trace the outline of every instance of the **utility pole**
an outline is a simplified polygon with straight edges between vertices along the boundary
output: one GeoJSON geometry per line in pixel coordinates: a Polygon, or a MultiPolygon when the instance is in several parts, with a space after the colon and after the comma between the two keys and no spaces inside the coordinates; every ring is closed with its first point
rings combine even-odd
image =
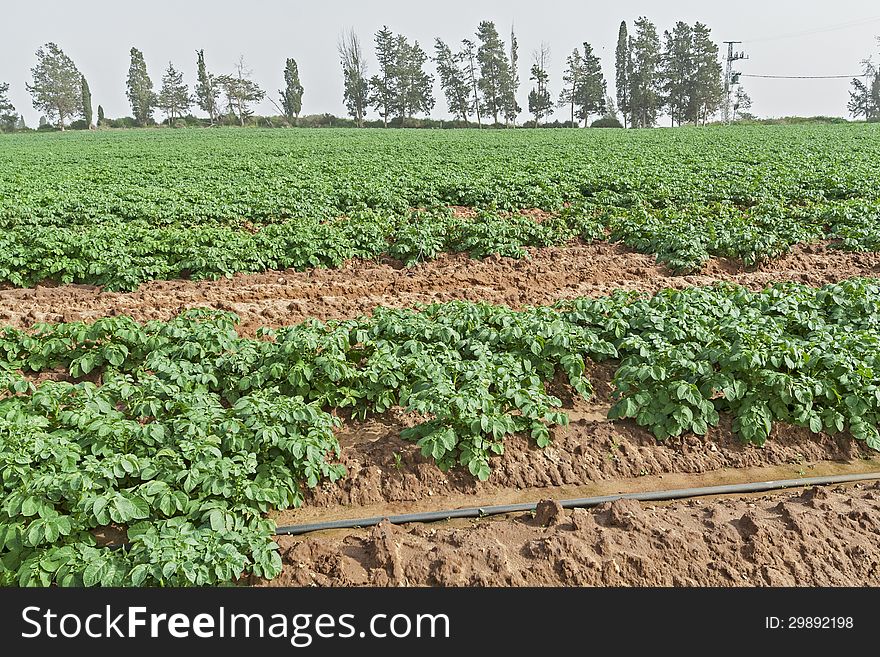
{"type": "Polygon", "coordinates": [[[733,71],[732,66],[733,62],[747,58],[744,52],[734,52],[734,45],[743,43],[738,41],[725,41],[724,43],[728,46],[727,51],[724,86],[725,101],[722,110],[722,117],[725,124],[730,123],[731,91],[731,86],[739,81],[739,73],[733,71]]]}

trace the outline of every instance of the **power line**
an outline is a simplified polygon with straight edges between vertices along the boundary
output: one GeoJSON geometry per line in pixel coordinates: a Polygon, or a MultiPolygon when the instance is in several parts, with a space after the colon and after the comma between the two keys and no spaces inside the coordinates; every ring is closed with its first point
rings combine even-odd
{"type": "Polygon", "coordinates": [[[777,35],[766,36],[748,40],[744,40],[744,43],[753,43],[806,36],[855,27],[880,21],[880,16],[876,17],[856,20],[833,25],[777,35]]]}
{"type": "Polygon", "coordinates": [[[835,75],[813,76],[797,76],[775,75],[740,74],[740,77],[777,79],[847,79],[865,77],[863,73],[862,74],[848,75],[835,75]]]}

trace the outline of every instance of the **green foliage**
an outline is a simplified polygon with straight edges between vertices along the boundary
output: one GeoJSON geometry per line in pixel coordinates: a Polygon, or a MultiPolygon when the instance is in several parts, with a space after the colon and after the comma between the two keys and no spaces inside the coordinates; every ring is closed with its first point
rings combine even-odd
{"type": "Polygon", "coordinates": [[[15,134],[0,139],[0,281],[24,287],[45,280],[91,283],[128,290],[147,280],[179,277],[210,278],[269,268],[336,266],[353,255],[371,259],[389,255],[411,263],[451,251],[524,257],[527,247],[560,244],[576,237],[614,240],[654,255],[678,272],[697,271],[710,255],[739,259],[750,265],[785,254],[793,244],[829,238],[849,250],[876,250],[880,195],[878,125],[853,124],[841,126],[741,126],[669,131],[417,131],[255,130],[101,132],[95,135],[15,134]],[[478,209],[479,221],[453,218],[447,206],[466,206],[478,209]],[[521,208],[541,208],[552,216],[539,224],[516,213],[521,208]],[[53,156],[63,145],[65,158],[53,156]]]}
{"type": "Polygon", "coordinates": [[[733,416],[733,430],[745,440],[762,445],[778,421],[830,433],[845,432],[879,450],[880,280],[856,279],[819,288],[783,283],[757,293],[732,285],[664,291],[652,297],[620,292],[600,299],[584,298],[519,311],[468,302],[437,304],[414,310],[377,309],[372,317],[322,323],[314,321],[260,334],[255,340],[238,337],[231,313],[191,310],[170,322],[137,323],[125,318],[0,330],[0,583],[7,585],[198,585],[230,583],[247,574],[272,578],[281,569],[268,512],[301,504],[304,488],[343,476],[334,430],[340,409],[362,418],[400,405],[422,421],[403,433],[444,470],[461,466],[480,479],[489,478],[491,456],[503,453],[506,435],[525,432],[541,448],[552,440],[552,429],[569,421],[547,384],[560,378],[585,398],[593,391],[586,375],[588,361],[618,359],[611,419],[632,419],[662,439],[687,433],[704,434],[725,412],[733,416]],[[32,382],[31,373],[60,370],[71,380],[32,382]],[[107,535],[117,536],[118,550],[103,549],[107,535]]]}
{"type": "Polygon", "coordinates": [[[153,89],[153,84],[149,76],[143,53],[133,46],[130,51],[131,62],[127,79],[127,96],[131,105],[134,117],[139,126],[147,126],[152,120],[152,114],[157,103],[157,96],[153,89]]]}
{"type": "Polygon", "coordinates": [[[83,109],[81,84],[82,78],[72,59],[68,56],[54,43],[49,42],[36,51],[37,63],[31,70],[32,76],[32,84],[26,84],[27,91],[32,95],[34,108],[44,113],[51,119],[57,119],[58,125],[63,131],[67,119],[79,115],[83,109]]]}

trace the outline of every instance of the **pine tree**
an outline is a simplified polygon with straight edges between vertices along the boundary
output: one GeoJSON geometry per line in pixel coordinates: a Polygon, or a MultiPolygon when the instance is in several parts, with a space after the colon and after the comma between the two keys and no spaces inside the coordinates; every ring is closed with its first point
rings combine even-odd
{"type": "Polygon", "coordinates": [[[196,50],[197,58],[197,84],[195,88],[195,92],[196,100],[200,109],[208,114],[211,125],[214,125],[217,117],[217,102],[220,94],[220,90],[217,86],[214,76],[207,71],[204,55],[204,50],[196,50]]]}
{"type": "Polygon", "coordinates": [[[5,131],[11,131],[15,129],[18,116],[13,105],[8,98],[9,83],[0,83],[0,130],[5,131]]]}
{"type": "Polygon", "coordinates": [[[573,127],[575,126],[575,110],[578,99],[578,91],[581,87],[584,74],[584,61],[579,51],[576,47],[566,59],[566,67],[563,77],[563,87],[560,93],[558,104],[559,107],[563,107],[568,106],[570,110],[570,121],[573,127]]]}
{"type": "Polygon", "coordinates": [[[34,84],[26,84],[27,91],[32,95],[34,108],[44,112],[50,119],[57,118],[59,128],[64,131],[66,119],[80,115],[82,110],[82,96],[81,75],[72,60],[54,43],[48,43],[36,51],[38,63],[31,71],[34,84]]]}
{"type": "Polygon", "coordinates": [[[617,106],[624,118],[624,127],[628,126],[628,116],[630,112],[630,83],[628,74],[630,58],[627,27],[626,22],[622,21],[619,28],[618,39],[615,54],[615,79],[617,106]]]}
{"type": "Polygon", "coordinates": [[[582,73],[575,92],[575,102],[578,107],[576,116],[584,121],[584,127],[587,127],[590,115],[605,113],[606,109],[606,96],[607,88],[599,57],[594,54],[592,47],[589,43],[585,42],[582,60],[582,73]]]}
{"type": "Polygon", "coordinates": [[[295,125],[298,121],[298,117],[302,107],[302,98],[304,91],[303,87],[300,81],[297,64],[294,59],[287,58],[284,72],[285,88],[279,91],[282,108],[289,122],[295,125]]]}
{"type": "Polygon", "coordinates": [[[433,82],[433,76],[425,72],[423,68],[428,59],[426,54],[417,41],[412,44],[402,35],[397,35],[395,48],[397,58],[395,63],[396,79],[394,110],[401,123],[401,127],[405,126],[405,121],[417,113],[423,112],[427,114],[434,105],[434,99],[432,94],[433,82]]]}
{"type": "Polygon", "coordinates": [[[91,129],[94,128],[92,120],[93,118],[92,97],[88,83],[85,77],[81,76],[82,115],[85,121],[87,128],[91,129]]]}
{"type": "Polygon", "coordinates": [[[535,128],[539,127],[540,121],[551,113],[553,105],[550,91],[548,87],[549,83],[549,75],[547,68],[549,62],[550,48],[546,43],[542,43],[539,50],[533,51],[533,61],[530,78],[535,84],[528,96],[528,104],[529,112],[535,116],[535,128]]]}
{"type": "Polygon", "coordinates": [[[477,60],[480,66],[480,78],[478,83],[482,96],[482,107],[485,112],[493,117],[494,123],[498,125],[498,117],[504,110],[504,95],[510,84],[508,80],[510,69],[509,61],[505,53],[504,46],[493,23],[489,21],[483,21],[478,25],[477,36],[479,43],[477,51],[477,60]]]}
{"type": "Polygon", "coordinates": [[[723,94],[722,73],[722,67],[719,58],[718,46],[711,38],[711,30],[704,24],[698,22],[693,25],[692,36],[692,54],[693,58],[692,83],[689,106],[687,110],[687,119],[695,123],[705,124],[708,120],[726,101],[723,94]]]}
{"type": "Polygon", "coordinates": [[[662,104],[659,67],[660,59],[660,42],[654,25],[643,16],[634,22],[635,36],[629,38],[630,64],[628,75],[630,83],[630,92],[631,122],[634,127],[654,127],[662,104]]]}
{"type": "Polygon", "coordinates": [[[142,52],[133,47],[130,52],[131,62],[127,82],[127,96],[130,102],[135,120],[142,126],[146,126],[151,121],[153,110],[156,104],[157,98],[153,90],[153,84],[149,76],[142,52]]]}
{"type": "Polygon", "coordinates": [[[680,125],[686,117],[686,113],[692,102],[693,84],[695,72],[695,63],[693,59],[693,36],[691,27],[684,22],[678,21],[674,27],[672,32],[664,31],[664,49],[661,59],[661,68],[663,101],[669,113],[672,124],[680,125]]]}
{"type": "Polygon", "coordinates": [[[370,83],[369,104],[376,110],[383,121],[384,128],[388,126],[388,122],[392,115],[398,94],[399,75],[398,66],[400,58],[398,51],[399,41],[386,25],[374,35],[376,55],[379,66],[379,74],[372,77],[370,83]]]}
{"type": "Polygon", "coordinates": [[[468,126],[468,119],[472,109],[471,87],[467,72],[462,65],[466,63],[467,56],[465,52],[453,53],[447,44],[438,37],[435,41],[435,53],[434,60],[436,64],[442,88],[446,97],[449,110],[456,118],[461,120],[468,126]]]}
{"type": "Polygon", "coordinates": [[[157,101],[157,106],[166,114],[170,127],[174,126],[175,118],[181,118],[192,105],[192,99],[189,94],[188,86],[183,81],[183,74],[175,69],[170,61],[162,79],[162,86],[157,101]]]}

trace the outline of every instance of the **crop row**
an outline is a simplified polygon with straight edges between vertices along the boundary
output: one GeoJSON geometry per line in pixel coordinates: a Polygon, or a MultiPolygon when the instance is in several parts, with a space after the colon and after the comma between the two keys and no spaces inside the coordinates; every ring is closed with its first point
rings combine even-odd
{"type": "Polygon", "coordinates": [[[663,439],[689,432],[703,434],[725,413],[732,414],[734,431],[753,443],[762,444],[778,421],[833,433],[843,431],[879,450],[880,286],[875,279],[856,279],[820,288],[785,283],[757,293],[729,285],[661,292],[651,298],[625,292],[521,310],[455,301],[412,310],[377,309],[372,317],[324,323],[311,321],[244,339],[236,334],[234,314],[192,310],[169,322],[138,324],[127,318],[106,318],[90,324],[39,325],[28,331],[3,329],[0,336],[0,485],[0,583],[27,585],[199,585],[232,582],[246,575],[273,577],[281,568],[266,512],[302,504],[304,487],[343,476],[335,432],[341,410],[359,418],[400,406],[422,419],[404,433],[443,469],[464,467],[481,480],[490,477],[492,456],[503,454],[505,436],[524,431],[541,447],[550,443],[554,426],[568,423],[561,401],[548,391],[548,383],[561,375],[584,398],[592,393],[585,371],[588,361],[615,359],[617,398],[609,417],[630,418],[663,439]],[[124,544],[119,550],[100,547],[106,540],[124,544]]]}
{"type": "Polygon", "coordinates": [[[235,130],[6,136],[0,142],[0,282],[25,287],[47,280],[88,283],[130,290],[151,279],[208,278],[273,269],[336,266],[348,258],[395,258],[410,264],[448,251],[524,257],[525,247],[563,244],[574,238],[618,240],[639,251],[654,254],[677,272],[694,271],[710,256],[727,256],[750,264],[779,256],[796,243],[828,239],[849,250],[876,250],[880,241],[880,128],[873,125],[693,129],[670,131],[498,131],[462,134],[455,131],[285,131],[235,130]],[[549,218],[538,221],[514,212],[530,208],[543,209],[549,218]],[[477,217],[455,216],[449,206],[478,208],[477,217]]]}
{"type": "Polygon", "coordinates": [[[590,201],[572,205],[538,223],[527,215],[484,210],[472,216],[457,216],[447,209],[409,211],[400,215],[385,216],[373,210],[360,211],[352,216],[326,221],[299,219],[268,225],[255,232],[219,226],[153,228],[121,223],[67,229],[41,226],[20,226],[0,233],[0,281],[25,288],[48,280],[102,285],[106,290],[131,290],[148,280],[181,278],[212,279],[244,272],[338,266],[352,258],[378,260],[389,256],[409,265],[448,253],[466,253],[478,258],[493,254],[516,258],[527,257],[527,247],[559,246],[578,238],[589,242],[600,239],[619,241],[638,251],[653,254],[677,273],[696,271],[711,255],[735,258],[749,266],[787,253],[793,244],[828,239],[847,250],[870,251],[880,249],[880,202],[855,201],[827,202],[796,206],[763,203],[744,210],[729,203],[699,204],[658,210],[639,204],[627,208],[590,201]]]}

